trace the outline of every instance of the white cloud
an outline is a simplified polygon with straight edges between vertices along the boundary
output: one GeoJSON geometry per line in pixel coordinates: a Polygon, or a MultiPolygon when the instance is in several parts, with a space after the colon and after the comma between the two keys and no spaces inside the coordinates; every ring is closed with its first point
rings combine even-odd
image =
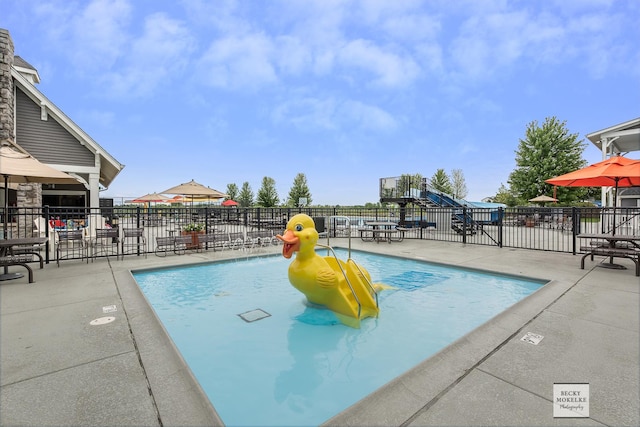
{"type": "Polygon", "coordinates": [[[348,129],[352,127],[357,127],[364,130],[383,131],[388,131],[394,129],[399,125],[393,116],[386,111],[374,105],[368,105],[359,101],[354,101],[350,100],[339,107],[339,115],[344,123],[344,128],[348,129]]]}
{"type": "Polygon", "coordinates": [[[424,14],[405,14],[407,15],[394,16],[384,21],[381,25],[395,40],[402,41],[415,42],[423,40],[432,40],[436,38],[441,29],[441,24],[439,20],[434,17],[424,14]]]}
{"type": "Polygon", "coordinates": [[[273,9],[278,11],[278,17],[271,17],[277,21],[277,33],[287,33],[300,39],[315,49],[322,49],[340,44],[344,38],[343,30],[345,26],[348,13],[353,2],[349,0],[307,0],[303,1],[293,0],[284,0],[277,2],[270,2],[276,5],[273,9]]]}
{"type": "Polygon", "coordinates": [[[81,67],[94,68],[105,66],[111,66],[116,59],[121,55],[123,45],[126,41],[124,27],[129,23],[131,11],[129,3],[125,0],[94,0],[80,13],[74,16],[72,28],[75,43],[70,50],[76,63],[80,63],[81,67]]]}
{"type": "Polygon", "coordinates": [[[322,130],[343,133],[350,133],[354,131],[390,131],[397,128],[398,123],[394,116],[380,107],[355,100],[338,100],[332,97],[318,98],[309,96],[301,98],[293,99],[277,106],[272,113],[272,119],[276,124],[289,125],[304,131],[313,131],[322,130]]]}
{"type": "Polygon", "coordinates": [[[275,83],[278,79],[272,61],[272,57],[274,53],[274,47],[272,41],[263,34],[256,33],[242,36],[229,36],[214,41],[201,59],[199,65],[199,73],[205,84],[227,89],[253,89],[263,85],[275,83]]]}
{"type": "Polygon", "coordinates": [[[277,37],[276,42],[275,54],[278,67],[284,73],[294,75],[299,75],[304,73],[311,68],[312,60],[312,53],[307,45],[299,38],[288,36],[277,37]]]}
{"type": "Polygon", "coordinates": [[[340,64],[348,69],[353,68],[363,70],[369,72],[374,75],[373,82],[378,85],[392,87],[409,85],[418,77],[420,70],[411,57],[387,50],[381,48],[375,44],[366,40],[359,39],[349,42],[339,53],[340,64]]]}
{"type": "Polygon", "coordinates": [[[320,129],[329,130],[333,130],[337,128],[336,117],[336,102],[332,97],[322,99],[307,96],[290,100],[277,105],[272,112],[272,120],[278,124],[291,125],[301,130],[316,130],[320,129]]]}
{"type": "Polygon", "coordinates": [[[527,38],[529,25],[532,18],[524,12],[514,12],[510,13],[498,13],[472,17],[463,22],[459,35],[451,44],[451,58],[453,63],[462,75],[473,78],[484,78],[492,75],[498,69],[511,64],[522,56],[529,43],[527,38]]]}
{"type": "Polygon", "coordinates": [[[105,128],[109,128],[115,125],[116,115],[113,111],[89,110],[81,110],[77,112],[78,122],[83,123],[91,123],[100,127],[105,128]]]}
{"type": "Polygon", "coordinates": [[[421,64],[421,68],[425,71],[430,71],[436,74],[441,74],[444,70],[444,57],[442,48],[440,44],[436,42],[426,42],[424,43],[416,44],[414,48],[416,61],[421,64]]]}
{"type": "Polygon", "coordinates": [[[94,0],[88,3],[66,2],[43,2],[35,4],[32,11],[33,15],[43,22],[43,42],[70,58],[78,74],[89,74],[105,68],[111,67],[120,56],[127,41],[125,29],[131,19],[131,6],[127,0],[94,0]]]}
{"type": "Polygon", "coordinates": [[[354,14],[364,21],[369,24],[377,24],[385,20],[390,16],[407,15],[407,14],[416,13],[420,10],[422,1],[418,0],[400,0],[396,1],[380,0],[359,0],[354,2],[350,9],[354,10],[354,14]]]}
{"type": "Polygon", "coordinates": [[[250,31],[250,25],[239,15],[241,12],[241,3],[235,0],[180,0],[181,5],[184,7],[189,22],[198,27],[211,28],[224,32],[233,32],[238,33],[250,31]]]}
{"type": "Polygon", "coordinates": [[[616,12],[614,2],[595,0],[584,4],[572,3],[560,8],[547,7],[512,10],[515,6],[510,4],[498,9],[466,17],[450,44],[449,69],[454,71],[462,80],[467,79],[471,80],[492,78],[513,66],[525,66],[529,63],[556,66],[578,63],[587,73],[596,78],[604,77],[611,68],[628,69],[636,56],[637,48],[633,34],[638,34],[637,26],[632,16],[625,16],[616,12]]]}
{"type": "Polygon", "coordinates": [[[161,13],[156,13],[145,18],[144,31],[141,37],[132,41],[126,57],[123,61],[126,65],[104,76],[105,82],[110,85],[111,90],[114,95],[145,96],[153,92],[159,85],[168,84],[186,67],[189,53],[194,49],[194,40],[186,27],[182,22],[172,19],[161,13]]]}

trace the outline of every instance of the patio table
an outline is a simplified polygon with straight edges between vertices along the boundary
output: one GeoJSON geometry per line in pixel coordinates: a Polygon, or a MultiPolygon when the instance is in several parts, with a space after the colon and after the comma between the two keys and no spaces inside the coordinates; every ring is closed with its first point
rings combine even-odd
{"type": "MultiPolygon", "coordinates": [[[[23,277],[25,276],[21,273],[9,273],[7,268],[11,265],[24,265],[29,270],[31,269],[25,265],[24,258],[20,258],[19,255],[14,255],[14,248],[26,246],[41,245],[47,242],[48,238],[46,237],[26,237],[24,238],[0,239],[0,256],[3,260],[3,274],[0,275],[0,281],[12,280],[23,277]],[[12,263],[11,258],[16,261],[12,263]]],[[[26,255],[23,251],[22,255],[26,255]]]]}
{"type": "Polygon", "coordinates": [[[613,257],[630,258],[636,265],[636,276],[640,276],[640,236],[632,235],[594,234],[579,234],[577,238],[591,241],[589,245],[581,245],[580,249],[586,252],[581,261],[581,268],[584,268],[584,261],[587,256],[591,256],[592,261],[594,255],[603,255],[609,257],[609,262],[597,264],[603,268],[620,269],[626,269],[625,266],[613,263],[613,257]],[[624,246],[619,244],[624,242],[624,246]]]}

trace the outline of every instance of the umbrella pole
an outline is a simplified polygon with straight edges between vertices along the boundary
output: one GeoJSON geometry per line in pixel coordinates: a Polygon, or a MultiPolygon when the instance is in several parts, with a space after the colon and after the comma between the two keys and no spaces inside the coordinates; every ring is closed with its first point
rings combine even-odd
{"type": "Polygon", "coordinates": [[[612,235],[615,236],[616,232],[616,216],[617,198],[617,194],[619,177],[615,179],[615,184],[613,198],[613,218],[612,235]]]}
{"type": "Polygon", "coordinates": [[[3,239],[8,239],[7,233],[8,229],[8,175],[4,174],[4,185],[5,189],[4,202],[4,211],[3,232],[3,239]]]}

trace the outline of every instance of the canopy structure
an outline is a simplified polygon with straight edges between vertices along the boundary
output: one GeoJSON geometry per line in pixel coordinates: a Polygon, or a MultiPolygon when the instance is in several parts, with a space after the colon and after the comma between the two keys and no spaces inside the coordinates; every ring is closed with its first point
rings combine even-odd
{"type": "MultiPolygon", "coordinates": [[[[589,141],[602,152],[603,159],[616,155],[627,155],[632,152],[640,151],[640,117],[611,126],[604,129],[587,134],[586,136],[589,141]]],[[[613,196],[611,187],[603,187],[601,192],[602,202],[603,206],[613,206],[613,196]]]]}
{"type": "Polygon", "coordinates": [[[592,143],[602,151],[603,156],[640,151],[640,117],[632,120],[591,133],[586,136],[592,143]]]}

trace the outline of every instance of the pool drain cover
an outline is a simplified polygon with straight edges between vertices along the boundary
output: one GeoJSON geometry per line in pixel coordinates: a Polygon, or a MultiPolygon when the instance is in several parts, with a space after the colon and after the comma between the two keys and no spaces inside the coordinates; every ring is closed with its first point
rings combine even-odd
{"type": "Polygon", "coordinates": [[[241,318],[247,322],[253,322],[271,316],[270,314],[260,309],[256,309],[243,313],[237,315],[241,317],[241,318]]]}

